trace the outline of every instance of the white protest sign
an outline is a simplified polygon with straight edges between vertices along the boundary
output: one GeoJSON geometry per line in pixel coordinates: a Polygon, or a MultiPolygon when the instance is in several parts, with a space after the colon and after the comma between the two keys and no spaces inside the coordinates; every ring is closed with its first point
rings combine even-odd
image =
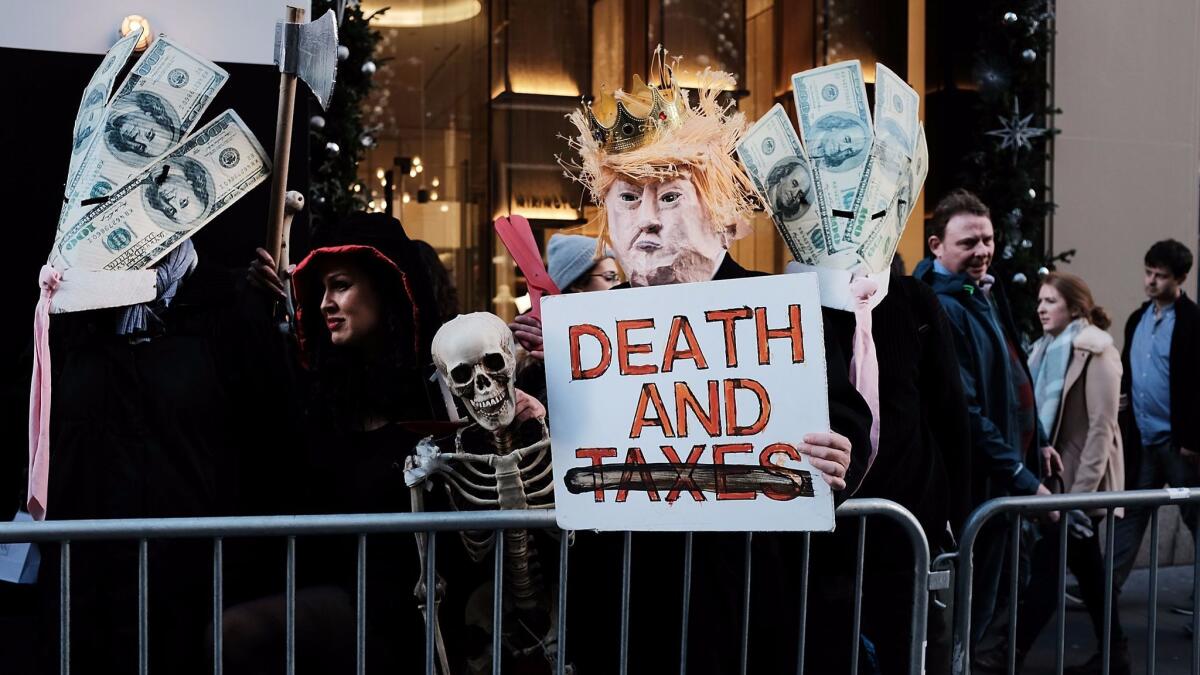
{"type": "Polygon", "coordinates": [[[796,274],[544,297],[543,330],[555,483],[557,524],[564,529],[692,531],[830,531],[834,525],[832,493],[820,475],[795,448],[806,433],[829,431],[828,399],[820,299],[815,274],[796,274]]]}

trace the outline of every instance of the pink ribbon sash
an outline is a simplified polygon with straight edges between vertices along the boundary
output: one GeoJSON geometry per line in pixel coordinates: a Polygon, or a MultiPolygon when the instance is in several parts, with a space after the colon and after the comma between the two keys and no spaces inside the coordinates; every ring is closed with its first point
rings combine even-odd
{"type": "Polygon", "coordinates": [[[62,279],[61,273],[50,265],[43,265],[39,277],[40,297],[36,307],[34,321],[34,348],[31,384],[29,428],[29,465],[28,469],[27,504],[28,511],[35,520],[44,520],[46,514],[49,465],[49,428],[51,397],[51,382],[49,338],[49,314],[52,298],[62,279]]]}
{"type": "Polygon", "coordinates": [[[867,466],[868,471],[878,454],[880,418],[879,387],[879,365],[872,333],[872,311],[868,301],[878,290],[878,283],[866,277],[857,277],[849,284],[856,301],[854,311],[856,321],[850,365],[850,380],[866,402],[871,411],[872,421],[870,432],[871,451],[867,466]]]}

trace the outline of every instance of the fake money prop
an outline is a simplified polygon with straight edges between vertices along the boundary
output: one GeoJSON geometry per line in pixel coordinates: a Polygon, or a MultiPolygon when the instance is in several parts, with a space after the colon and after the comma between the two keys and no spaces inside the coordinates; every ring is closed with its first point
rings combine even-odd
{"type": "Polygon", "coordinates": [[[153,301],[158,294],[154,265],[268,176],[271,162],[251,132],[234,111],[225,111],[197,133],[188,136],[229,75],[219,67],[161,35],[145,52],[110,98],[113,86],[143,31],[140,26],[110,48],[85,89],[75,124],[64,200],[51,253],[39,276],[41,295],[34,315],[34,358],[30,402],[28,510],[37,520],[46,517],[49,464],[49,427],[51,392],[49,336],[49,314],[135,305],[153,301]]]}
{"type": "MultiPolygon", "coordinates": [[[[112,271],[139,270],[151,266],[268,176],[271,164],[255,137],[233,111],[224,112],[197,134],[187,136],[229,76],[216,65],[186,50],[162,35],[144,53],[112,99],[98,113],[89,107],[76,122],[76,152],[82,146],[84,130],[94,125],[83,159],[73,167],[67,181],[67,194],[49,264],[57,270],[79,269],[112,271]],[[96,117],[93,125],[83,116],[96,117]]],[[[97,74],[118,71],[129,51],[125,41],[137,37],[133,33],[110,50],[97,74]]],[[[129,305],[121,298],[115,297],[103,306],[129,305]]]]}
{"type": "Polygon", "coordinates": [[[781,105],[776,105],[748,131],[738,146],[738,155],[797,262],[809,266],[842,269],[872,274],[887,270],[928,169],[928,151],[918,115],[919,95],[885,65],[878,64],[874,121],[869,113],[860,62],[846,61],[796,74],[792,77],[801,136],[797,136],[781,105]]]}

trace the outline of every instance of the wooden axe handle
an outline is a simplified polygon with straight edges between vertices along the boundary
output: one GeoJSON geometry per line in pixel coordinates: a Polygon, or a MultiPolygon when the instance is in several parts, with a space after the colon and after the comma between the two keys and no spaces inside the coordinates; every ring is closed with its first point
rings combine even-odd
{"type": "MultiPolygon", "coordinates": [[[[290,145],[293,122],[296,87],[296,74],[281,73],[277,115],[277,120],[267,234],[266,249],[275,261],[280,261],[284,229],[286,187],[290,157],[290,145]]],[[[287,11],[287,23],[302,23],[305,13],[305,9],[288,6],[287,11]]]]}

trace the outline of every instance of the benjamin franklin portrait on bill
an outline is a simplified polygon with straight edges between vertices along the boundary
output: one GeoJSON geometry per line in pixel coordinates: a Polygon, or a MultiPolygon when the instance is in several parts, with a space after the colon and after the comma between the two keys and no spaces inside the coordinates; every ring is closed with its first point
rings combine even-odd
{"type": "Polygon", "coordinates": [[[816,120],[814,124],[815,132],[810,155],[815,162],[820,160],[822,166],[836,173],[841,173],[857,168],[865,162],[871,142],[872,133],[859,118],[846,113],[839,112],[828,114],[816,120]]]}
{"type": "Polygon", "coordinates": [[[151,220],[162,229],[174,232],[187,232],[197,225],[205,215],[215,195],[214,181],[208,171],[199,161],[186,157],[176,157],[167,160],[156,166],[142,189],[142,203],[151,220]],[[168,167],[166,177],[162,178],[163,167],[168,167]]]}
{"type": "Polygon", "coordinates": [[[101,116],[104,104],[105,92],[103,86],[97,86],[86,93],[85,98],[78,115],[72,147],[72,154],[79,154],[86,146],[88,141],[92,136],[101,116]]]}
{"type": "Polygon", "coordinates": [[[148,159],[159,157],[181,140],[181,125],[178,115],[170,104],[161,97],[151,92],[139,91],[113,101],[113,108],[105,127],[105,143],[112,154],[119,160],[131,166],[138,167],[146,165],[148,159]]]}
{"type": "Polygon", "coordinates": [[[787,157],[776,163],[770,170],[765,180],[766,196],[772,211],[784,221],[793,221],[805,216],[812,203],[812,182],[808,167],[804,160],[794,157],[787,157]]]}

